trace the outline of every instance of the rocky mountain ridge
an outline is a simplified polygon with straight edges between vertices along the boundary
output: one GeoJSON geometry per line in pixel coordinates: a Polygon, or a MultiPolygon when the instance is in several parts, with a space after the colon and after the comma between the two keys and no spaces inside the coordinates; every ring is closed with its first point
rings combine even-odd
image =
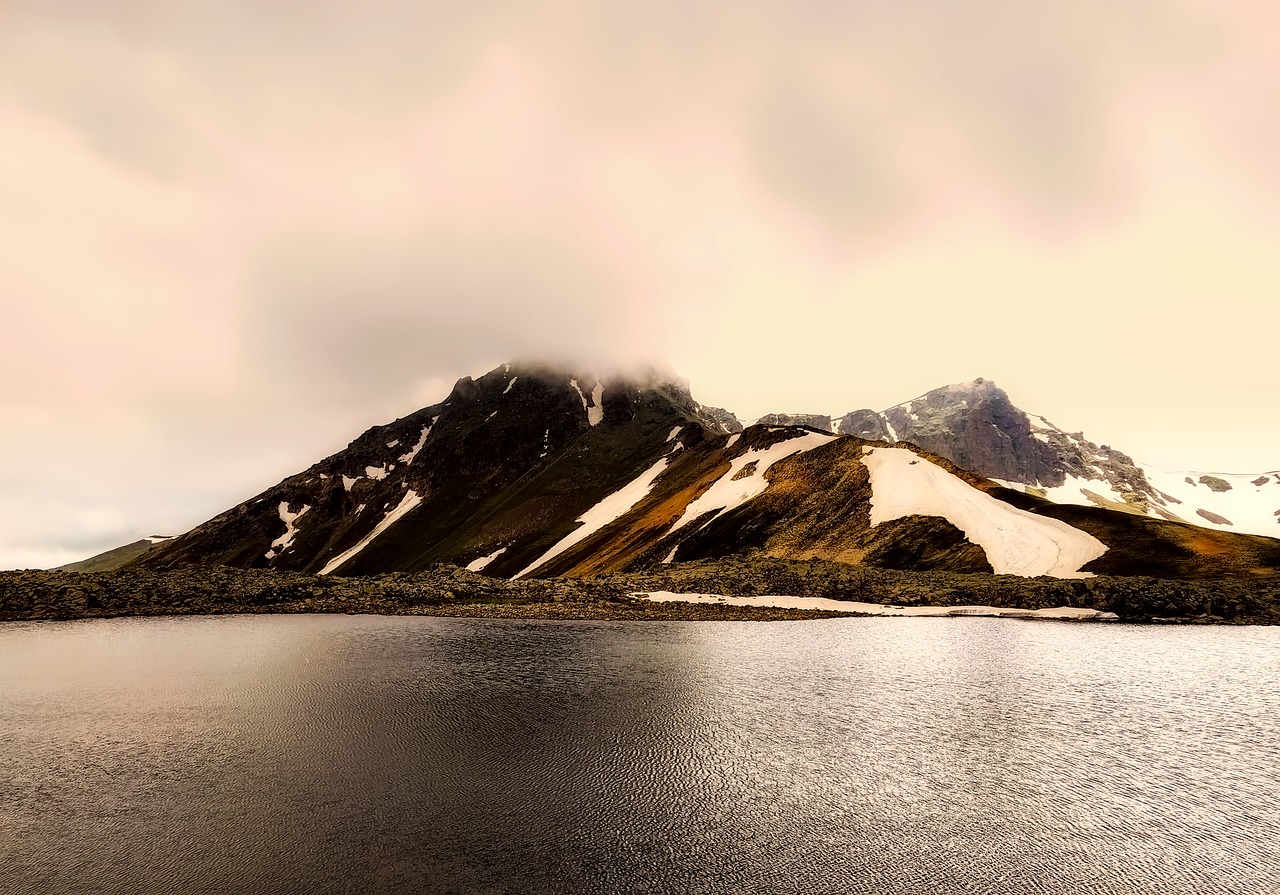
{"type": "MultiPolygon", "coordinates": [[[[1240,474],[1165,471],[1140,462],[1116,448],[1091,441],[1081,431],[1066,431],[1045,418],[1019,409],[995,382],[981,378],[938,388],[882,411],[859,409],[835,419],[827,430],[870,440],[913,443],[960,466],[1018,490],[1064,504],[1092,506],[1225,531],[1280,537],[1280,471],[1240,474]]],[[[823,429],[821,415],[794,415],[796,419],[823,429]]]]}
{"type": "MultiPolygon", "coordinates": [[[[906,432],[945,448],[951,431],[964,432],[972,463],[1020,417],[992,384],[976,412],[956,412],[957,400],[935,400],[885,415],[886,439],[838,435],[785,421],[741,428],[729,413],[697,404],[684,382],[661,377],[603,379],[582,371],[508,363],[475,380],[464,376],[444,401],[366,432],[342,450],[141,557],[138,566],[163,570],[192,564],[344,575],[415,572],[447,562],[495,577],[590,576],[736,556],[837,562],[886,569],[1080,577],[1095,574],[1143,574],[1174,578],[1271,576],[1280,572],[1280,540],[1219,533],[1099,507],[1068,507],[1002,485],[903,437],[906,432]]],[[[1053,455],[1043,450],[1027,465],[1046,481],[1059,472],[1053,455]]],[[[1025,445],[1047,445],[1028,425],[1025,445]]]]}

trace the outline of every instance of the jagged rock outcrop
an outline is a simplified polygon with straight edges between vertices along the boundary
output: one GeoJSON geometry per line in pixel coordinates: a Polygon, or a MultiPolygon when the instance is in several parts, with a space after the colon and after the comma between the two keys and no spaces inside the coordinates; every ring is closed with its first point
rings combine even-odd
{"type": "Polygon", "coordinates": [[[741,433],[744,429],[743,425],[732,412],[721,408],[699,405],[698,410],[700,416],[713,430],[723,434],[732,434],[741,433]]]}
{"type": "Polygon", "coordinates": [[[872,441],[897,441],[891,435],[885,418],[879,413],[866,409],[849,412],[837,421],[835,430],[844,435],[850,435],[872,441]]]}
{"type": "Polygon", "coordinates": [[[887,440],[911,442],[986,477],[1052,487],[1063,484],[1066,476],[1063,457],[1054,447],[1035,437],[1030,418],[1012,403],[1008,395],[993,382],[981,379],[939,388],[903,404],[891,407],[879,414],[866,409],[847,414],[841,419],[840,431],[844,434],[887,436],[887,440]]]}
{"type": "Polygon", "coordinates": [[[804,426],[827,432],[833,431],[831,416],[819,414],[770,413],[760,417],[755,424],[766,426],[804,426]]]}
{"type": "Polygon", "coordinates": [[[1275,474],[1206,475],[1165,472],[1138,462],[1120,450],[1088,440],[1082,431],[1068,432],[1041,416],[1028,413],[1014,405],[1006,392],[990,380],[980,379],[946,386],[880,412],[864,409],[845,414],[837,423],[837,432],[869,439],[916,444],[967,469],[1061,503],[1096,506],[1155,518],[1280,537],[1280,527],[1272,517],[1280,503],[1280,478],[1275,474]]]}

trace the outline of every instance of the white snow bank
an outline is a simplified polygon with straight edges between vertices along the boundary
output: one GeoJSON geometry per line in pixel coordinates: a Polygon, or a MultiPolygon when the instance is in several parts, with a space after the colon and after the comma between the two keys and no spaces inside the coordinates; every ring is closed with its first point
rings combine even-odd
{"type": "Polygon", "coordinates": [[[297,520],[311,509],[310,505],[304,504],[299,511],[295,513],[290,511],[290,504],[286,501],[281,501],[278,507],[278,515],[285,524],[287,531],[271,543],[275,555],[279,555],[289,549],[298,530],[297,525],[297,520]]]}
{"type": "Polygon", "coordinates": [[[710,511],[718,510],[715,516],[706,523],[760,495],[769,487],[764,474],[775,463],[790,456],[828,444],[834,436],[815,432],[807,432],[800,436],[779,442],[763,450],[749,451],[730,461],[730,468],[705,492],[688,504],[683,514],[668,533],[676,531],[689,522],[710,511]],[[754,462],[756,466],[751,474],[735,479],[744,468],[754,462]]]}
{"type": "Polygon", "coordinates": [[[630,596],[642,597],[654,602],[683,602],[746,606],[803,609],[839,612],[855,612],[880,616],[937,617],[982,616],[1009,618],[1086,620],[1115,620],[1119,618],[1115,613],[1067,606],[1038,610],[977,606],[911,607],[811,597],[800,597],[781,595],[743,596],[655,591],[634,593],[630,596]]]}
{"type": "Polygon", "coordinates": [[[1178,501],[1161,505],[1165,511],[1198,526],[1216,529],[1280,537],[1280,518],[1275,514],[1280,508],[1280,475],[1275,471],[1263,473],[1205,473],[1197,471],[1164,471],[1142,464],[1142,468],[1148,481],[1158,490],[1178,501]],[[1219,479],[1231,486],[1228,491],[1216,491],[1199,480],[1203,476],[1219,479]],[[1198,508],[1231,521],[1231,526],[1218,523],[1197,513],[1198,508]],[[1253,480],[1266,479],[1261,485],[1254,485],[1253,480]]]}
{"type": "Polygon", "coordinates": [[[360,477],[352,477],[344,474],[342,477],[344,488],[346,491],[350,492],[355,483],[359,481],[360,477]]]}
{"type": "Polygon", "coordinates": [[[426,426],[422,430],[419,438],[415,445],[405,454],[398,458],[401,463],[410,464],[422,449],[425,444],[428,437],[439,417],[437,416],[432,418],[431,422],[426,426]]]}
{"type": "Polygon", "coordinates": [[[387,469],[385,464],[377,467],[371,466],[365,467],[365,473],[370,479],[377,480],[384,480],[387,476],[387,469]]]}
{"type": "Polygon", "coordinates": [[[727,450],[733,447],[741,437],[741,433],[735,433],[730,436],[723,449],[727,450]]]}
{"type": "Polygon", "coordinates": [[[478,558],[467,564],[465,568],[470,571],[477,572],[481,571],[500,556],[507,551],[507,547],[503,547],[489,555],[478,558]]]}
{"type": "Polygon", "coordinates": [[[515,376],[509,381],[502,394],[505,395],[510,392],[515,385],[519,378],[519,376],[515,376]]]}
{"type": "Polygon", "coordinates": [[[359,553],[371,542],[420,503],[421,499],[414,491],[409,490],[404,496],[399,504],[386,515],[375,527],[371,532],[355,545],[332,559],[320,570],[319,574],[324,575],[330,574],[359,553]]]}
{"type": "Polygon", "coordinates": [[[592,405],[588,410],[588,419],[589,425],[593,427],[602,422],[604,414],[604,410],[602,404],[602,400],[604,388],[603,384],[597,383],[592,393],[592,405]]]}
{"type": "Polygon", "coordinates": [[[582,402],[583,408],[587,413],[589,425],[593,427],[599,424],[603,419],[602,399],[604,388],[603,384],[597,382],[593,389],[590,404],[578,383],[576,379],[571,379],[570,384],[577,392],[582,402]]]}
{"type": "Polygon", "coordinates": [[[1079,567],[1105,553],[1107,547],[1089,534],[1060,521],[1020,510],[984,493],[926,459],[904,448],[872,448],[861,458],[872,474],[871,522],[873,526],[910,515],[941,516],[961,530],[971,542],[981,546],[996,573],[1029,576],[1046,575],[1063,578],[1092,577],[1092,573],[1081,572],[1079,567]]]}
{"type": "Polygon", "coordinates": [[[678,425],[672,429],[665,441],[669,443],[679,435],[683,428],[684,427],[678,425]]]}
{"type": "Polygon", "coordinates": [[[577,519],[582,525],[559,541],[544,554],[513,577],[519,578],[531,572],[585,539],[628,512],[645,497],[649,494],[656,479],[667,467],[668,459],[664,457],[631,482],[606,497],[577,519]]]}

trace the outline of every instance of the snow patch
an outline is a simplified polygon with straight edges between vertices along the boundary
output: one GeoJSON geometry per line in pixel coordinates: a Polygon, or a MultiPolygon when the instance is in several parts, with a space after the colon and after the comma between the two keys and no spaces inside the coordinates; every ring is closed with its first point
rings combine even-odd
{"type": "Polygon", "coordinates": [[[486,423],[487,422],[493,419],[497,415],[498,411],[494,410],[496,411],[491,412],[486,419],[486,423]]]}
{"type": "Polygon", "coordinates": [[[925,606],[913,607],[840,600],[826,598],[779,595],[747,596],[729,596],[713,594],[655,591],[629,594],[656,603],[679,602],[799,609],[839,612],[853,612],[880,616],[938,617],[963,617],[984,616],[1004,618],[1077,620],[1116,620],[1120,617],[1113,613],[1090,609],[1067,606],[1035,610],[986,606],[925,606]]]}
{"type": "Polygon", "coordinates": [[[578,383],[576,379],[571,379],[569,383],[579,395],[583,408],[587,413],[589,425],[593,427],[599,424],[603,418],[602,398],[604,387],[598,381],[593,390],[590,404],[578,383]]]}
{"type": "Polygon", "coordinates": [[[422,430],[419,438],[415,445],[405,454],[398,458],[401,463],[411,464],[425,444],[428,437],[439,417],[437,416],[432,418],[431,422],[426,426],[422,430]]]}
{"type": "Polygon", "coordinates": [[[350,492],[355,483],[361,478],[359,477],[351,477],[344,474],[342,477],[344,488],[347,492],[350,492]]]}
{"type": "Polygon", "coordinates": [[[684,426],[675,426],[671,431],[665,441],[668,443],[677,437],[682,430],[684,426]]]}
{"type": "Polygon", "coordinates": [[[723,449],[727,450],[733,447],[741,437],[741,433],[735,433],[730,436],[723,449]]]}
{"type": "Polygon", "coordinates": [[[871,522],[873,526],[910,515],[940,516],[953,523],[972,542],[982,547],[996,574],[1031,576],[1048,575],[1063,578],[1092,577],[1092,573],[1080,572],[1081,566],[1105,553],[1107,547],[1091,535],[1060,521],[1020,510],[982,492],[923,457],[903,448],[874,448],[861,458],[872,474],[871,522]]]}
{"type": "Polygon", "coordinates": [[[603,384],[597,383],[592,393],[592,405],[588,410],[588,419],[589,425],[593,427],[603,421],[604,411],[602,404],[602,399],[604,388],[603,384]]]}
{"type": "Polygon", "coordinates": [[[507,551],[507,547],[503,547],[489,555],[478,558],[467,564],[465,568],[470,571],[475,572],[481,571],[500,556],[507,551]]]}
{"type": "Polygon", "coordinates": [[[373,480],[384,480],[387,476],[387,468],[385,464],[377,467],[371,466],[365,466],[365,472],[366,476],[373,480]]]}
{"type": "Polygon", "coordinates": [[[399,439],[395,439],[386,443],[386,448],[393,448],[399,445],[400,443],[399,439]]]}
{"type": "Polygon", "coordinates": [[[649,494],[656,479],[667,467],[668,459],[664,457],[635,479],[617,491],[609,495],[583,514],[577,521],[582,525],[563,538],[540,557],[512,578],[520,578],[538,568],[622,516],[629,511],[649,494]]]}
{"type": "Polygon", "coordinates": [[[400,503],[393,509],[375,526],[373,530],[354,546],[334,557],[317,574],[326,575],[330,574],[359,553],[371,542],[420,503],[421,499],[414,491],[410,490],[404,496],[400,503]]]}
{"type": "Polygon", "coordinates": [[[1056,503],[1084,506],[1097,506],[1098,502],[1090,498],[1088,492],[1104,500],[1122,504],[1125,503],[1123,496],[1104,478],[1102,473],[1092,470],[1090,472],[1097,472],[1098,478],[1085,478],[1067,475],[1062,485],[1049,488],[1043,488],[1046,498],[1056,503]]]}
{"type": "Polygon", "coordinates": [[[762,450],[751,450],[731,460],[729,469],[705,492],[688,504],[684,512],[667,534],[676,531],[692,520],[710,511],[718,511],[707,523],[758,496],[766,490],[769,484],[763,475],[777,462],[798,453],[802,453],[828,444],[835,436],[826,433],[806,432],[800,436],[782,441],[762,450]],[[756,464],[752,474],[736,478],[743,469],[752,463],[756,464]]]}
{"type": "Polygon", "coordinates": [[[519,375],[511,379],[508,383],[502,394],[505,395],[510,392],[515,385],[519,378],[519,375]]]}
{"type": "Polygon", "coordinates": [[[298,530],[296,522],[299,518],[311,509],[310,505],[304,504],[300,510],[295,513],[290,511],[290,504],[286,501],[281,501],[278,507],[279,518],[286,524],[286,532],[271,543],[271,547],[277,549],[277,555],[281,554],[290,548],[298,530]]]}

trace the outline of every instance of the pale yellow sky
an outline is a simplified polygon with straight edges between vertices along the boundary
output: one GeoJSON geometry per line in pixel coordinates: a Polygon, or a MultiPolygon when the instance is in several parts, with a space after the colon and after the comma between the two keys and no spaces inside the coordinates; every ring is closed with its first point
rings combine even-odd
{"type": "Polygon", "coordinates": [[[0,291],[8,324],[0,334],[0,566],[62,561],[151,532],[182,530],[343,444],[362,429],[440,398],[452,380],[517,356],[574,354],[607,363],[662,359],[690,380],[699,399],[753,418],[766,412],[880,409],[945,383],[983,376],[999,381],[1021,406],[1162,466],[1246,470],[1280,467],[1272,349],[1280,281],[1280,70],[1268,41],[1280,30],[1280,10],[1255,2],[908,0],[881,2],[674,0],[457,4],[402,0],[270,2],[259,0],[45,0],[0,8],[0,291]]]}

